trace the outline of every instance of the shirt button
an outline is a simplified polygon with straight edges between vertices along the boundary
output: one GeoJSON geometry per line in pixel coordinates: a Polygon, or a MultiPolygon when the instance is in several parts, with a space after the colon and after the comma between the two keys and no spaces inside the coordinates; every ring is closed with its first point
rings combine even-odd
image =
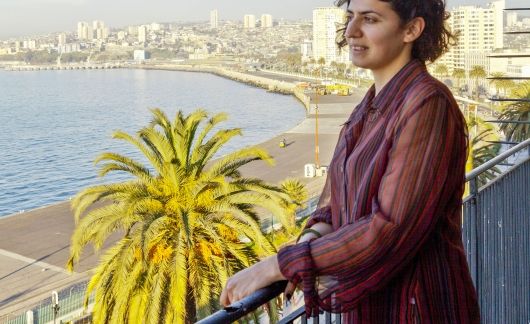
{"type": "Polygon", "coordinates": [[[341,166],[340,169],[341,173],[344,173],[344,166],[341,166]]]}

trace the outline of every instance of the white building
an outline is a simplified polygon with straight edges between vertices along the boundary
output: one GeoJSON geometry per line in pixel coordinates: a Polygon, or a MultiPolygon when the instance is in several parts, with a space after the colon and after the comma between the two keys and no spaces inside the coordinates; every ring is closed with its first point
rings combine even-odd
{"type": "Polygon", "coordinates": [[[148,55],[146,51],[144,50],[134,50],[133,55],[134,60],[138,62],[140,62],[146,60],[148,57],[148,55]]]}
{"type": "Polygon", "coordinates": [[[120,40],[124,40],[126,36],[126,35],[124,31],[119,31],[117,34],[117,39],[120,40]]]}
{"type": "Polygon", "coordinates": [[[307,39],[303,41],[303,42],[301,45],[301,51],[302,61],[307,61],[313,56],[312,45],[313,44],[312,40],[307,39]]]}
{"type": "Polygon", "coordinates": [[[146,42],[147,38],[147,26],[143,25],[138,27],[138,41],[142,43],[146,42]]]}
{"type": "Polygon", "coordinates": [[[210,27],[213,29],[217,29],[218,27],[218,10],[215,9],[210,11],[210,27]]]}
{"type": "Polygon", "coordinates": [[[459,6],[451,11],[451,16],[448,22],[450,28],[453,33],[460,33],[457,45],[451,48],[449,52],[442,57],[437,63],[445,64],[451,71],[456,68],[462,69],[469,72],[475,66],[482,66],[488,74],[490,71],[490,61],[488,57],[494,50],[503,48],[503,18],[504,0],[491,2],[486,8],[475,6],[459,6]]]}
{"type": "Polygon", "coordinates": [[[244,28],[247,29],[254,29],[256,26],[256,19],[254,15],[248,14],[244,16],[244,28]]]}
{"type": "Polygon", "coordinates": [[[273,27],[273,22],[272,15],[268,14],[263,14],[261,17],[261,28],[269,28],[273,27]]]}
{"type": "Polygon", "coordinates": [[[77,35],[79,40],[92,40],[93,38],[93,29],[91,25],[86,22],[78,22],[77,29],[77,35]]]}
{"type": "Polygon", "coordinates": [[[57,37],[58,41],[58,45],[61,46],[66,44],[66,34],[64,33],[60,33],[57,37]]]}
{"type": "Polygon", "coordinates": [[[508,12],[506,15],[506,25],[509,27],[513,27],[517,25],[518,17],[518,15],[516,11],[511,11],[513,12],[508,12]]]}
{"type": "Polygon", "coordinates": [[[341,50],[338,47],[336,43],[337,25],[343,23],[345,18],[345,14],[343,9],[335,7],[321,7],[313,10],[313,43],[312,48],[313,54],[313,58],[318,61],[320,58],[324,58],[326,63],[328,65],[333,61],[340,63],[345,63],[349,62],[349,49],[346,47],[341,50]]]}

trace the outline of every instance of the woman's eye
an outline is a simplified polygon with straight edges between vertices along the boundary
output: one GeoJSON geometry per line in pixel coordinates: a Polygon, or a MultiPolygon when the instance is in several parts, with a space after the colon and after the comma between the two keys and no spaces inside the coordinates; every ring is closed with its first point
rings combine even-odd
{"type": "Polygon", "coordinates": [[[366,22],[371,23],[372,23],[376,22],[376,18],[375,20],[374,18],[369,16],[365,16],[364,19],[366,22]]]}

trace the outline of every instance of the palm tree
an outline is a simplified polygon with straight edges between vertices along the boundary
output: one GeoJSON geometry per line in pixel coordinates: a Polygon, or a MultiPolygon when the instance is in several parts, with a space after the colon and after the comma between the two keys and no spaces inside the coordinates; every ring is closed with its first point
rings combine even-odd
{"type": "MultiPolygon", "coordinates": [[[[469,135],[470,139],[470,146],[468,152],[468,157],[466,163],[466,173],[469,172],[490,160],[499,154],[500,144],[490,142],[499,141],[500,137],[498,133],[490,123],[487,123],[479,117],[470,117],[466,119],[468,129],[471,130],[469,135]]],[[[485,185],[490,180],[495,178],[500,172],[499,168],[495,167],[490,169],[478,176],[478,187],[485,185]]],[[[465,197],[469,194],[469,187],[466,183],[465,197]]]]}
{"type": "Polygon", "coordinates": [[[505,79],[506,75],[504,72],[494,72],[490,75],[493,79],[490,80],[490,84],[491,84],[495,87],[496,91],[496,95],[499,95],[499,90],[503,90],[504,95],[505,94],[507,89],[512,89],[515,85],[514,81],[509,79],[505,79]]]}
{"type": "Polygon", "coordinates": [[[326,61],[324,57],[320,57],[317,62],[319,64],[320,68],[320,78],[322,78],[322,74],[324,66],[326,63],[326,61]]]}
{"type": "Polygon", "coordinates": [[[296,210],[304,205],[308,197],[307,189],[299,180],[295,179],[285,179],[280,185],[283,191],[289,196],[290,200],[287,205],[284,206],[285,211],[284,216],[280,218],[280,222],[288,235],[297,236],[296,217],[296,210]]]}
{"type": "MultiPolygon", "coordinates": [[[[497,156],[500,149],[500,144],[488,143],[492,137],[496,139],[496,135],[491,129],[484,129],[479,134],[470,137],[470,148],[468,151],[468,158],[466,164],[466,173],[476,168],[497,156]]],[[[493,167],[478,176],[478,187],[481,187],[501,173],[497,167],[493,167]]],[[[466,196],[469,192],[469,189],[466,184],[466,196]]]]}
{"type": "Polygon", "coordinates": [[[72,271],[85,246],[91,243],[98,251],[110,234],[117,233],[122,237],[106,251],[89,284],[85,300],[85,305],[91,292],[95,292],[94,323],[192,323],[218,309],[218,295],[228,277],[258,260],[258,256],[272,253],[275,249],[267,237],[262,233],[255,207],[265,208],[279,217],[290,198],[279,187],[268,185],[259,179],[242,177],[239,168],[253,161],[261,160],[272,163],[270,156],[263,150],[256,148],[245,148],[226,155],[213,162],[213,157],[226,142],[241,133],[240,129],[220,129],[210,136],[212,129],[227,118],[225,114],[217,114],[209,119],[204,111],[198,110],[185,117],[180,110],[172,123],[160,109],[153,109],[153,121],[134,136],[120,131],[114,132],[114,138],[126,141],[136,147],[147,159],[149,166],[117,153],[103,153],[95,161],[101,163],[100,176],[116,171],[126,172],[132,176],[131,180],[86,188],[77,194],[72,203],[77,224],[72,239],[68,268],[72,271]]]}
{"type": "Polygon", "coordinates": [[[439,76],[443,77],[447,76],[448,72],[448,69],[446,65],[440,63],[435,66],[434,73],[438,75],[439,76]]]}
{"type": "Polygon", "coordinates": [[[469,73],[469,76],[475,80],[475,88],[476,98],[478,98],[479,94],[479,80],[485,78],[487,74],[483,67],[478,65],[474,65],[469,73]]]}
{"type": "Polygon", "coordinates": [[[454,69],[453,70],[452,77],[456,79],[457,81],[457,88],[460,89],[460,81],[466,77],[466,74],[464,69],[456,68],[454,69]]]}
{"type": "Polygon", "coordinates": [[[508,121],[527,122],[525,123],[505,123],[501,124],[500,128],[504,133],[507,139],[512,141],[521,142],[529,138],[530,138],[530,81],[526,81],[519,84],[512,92],[511,97],[515,99],[523,99],[527,101],[523,101],[511,102],[503,106],[503,111],[499,117],[500,120],[508,121]]]}

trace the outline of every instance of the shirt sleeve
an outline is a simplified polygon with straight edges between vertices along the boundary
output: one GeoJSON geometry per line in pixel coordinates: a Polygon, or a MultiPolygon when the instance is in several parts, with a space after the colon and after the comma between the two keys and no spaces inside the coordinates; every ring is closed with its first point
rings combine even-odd
{"type": "Polygon", "coordinates": [[[392,146],[388,156],[389,160],[376,197],[373,197],[371,214],[352,224],[344,225],[336,231],[313,241],[282,248],[277,255],[281,272],[287,279],[296,283],[302,282],[308,315],[313,311],[307,307],[315,307],[315,280],[317,276],[332,275],[337,281],[334,298],[341,294],[346,294],[349,303],[356,303],[367,294],[381,288],[413,258],[431,233],[444,211],[452,207],[446,206],[463,184],[463,164],[462,177],[448,177],[448,173],[455,160],[465,162],[466,144],[464,126],[449,102],[443,95],[435,95],[425,99],[422,104],[405,112],[394,132],[392,146]]]}

